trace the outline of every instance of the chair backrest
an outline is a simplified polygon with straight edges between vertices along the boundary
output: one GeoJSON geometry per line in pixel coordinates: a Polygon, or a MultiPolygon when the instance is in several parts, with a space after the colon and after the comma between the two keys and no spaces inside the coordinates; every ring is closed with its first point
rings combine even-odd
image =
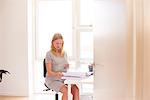
{"type": "Polygon", "coordinates": [[[43,61],[43,76],[46,77],[46,71],[47,73],[46,67],[45,58],[43,61]]]}
{"type": "MultiPolygon", "coordinates": [[[[45,58],[43,61],[43,76],[46,77],[46,71],[47,73],[46,67],[45,58]]],[[[58,93],[55,93],[55,100],[59,100],[59,98],[58,93]]],[[[45,83],[43,84],[48,88],[44,90],[42,91],[47,91],[51,90],[45,83]]],[[[53,91],[53,90],[52,89],[52,91],[53,91]]]]}

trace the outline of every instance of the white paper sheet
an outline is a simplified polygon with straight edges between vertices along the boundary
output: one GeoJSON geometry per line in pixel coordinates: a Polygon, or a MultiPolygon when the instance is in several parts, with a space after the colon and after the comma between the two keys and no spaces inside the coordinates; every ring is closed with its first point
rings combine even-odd
{"type": "Polygon", "coordinates": [[[90,76],[93,75],[93,72],[66,72],[68,73],[63,73],[64,77],[63,75],[63,79],[68,78],[85,78],[90,76]]]}

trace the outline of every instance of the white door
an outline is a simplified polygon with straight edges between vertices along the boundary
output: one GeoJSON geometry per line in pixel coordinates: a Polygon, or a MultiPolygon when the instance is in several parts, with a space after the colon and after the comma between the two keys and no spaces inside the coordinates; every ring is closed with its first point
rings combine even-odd
{"type": "Polygon", "coordinates": [[[127,9],[128,6],[125,0],[95,0],[94,6],[95,10],[95,24],[94,33],[95,31],[94,40],[94,50],[95,70],[94,91],[94,100],[132,100],[132,49],[132,33],[130,33],[130,31],[129,27],[131,23],[129,23],[129,13],[130,15],[129,9],[127,9]]]}

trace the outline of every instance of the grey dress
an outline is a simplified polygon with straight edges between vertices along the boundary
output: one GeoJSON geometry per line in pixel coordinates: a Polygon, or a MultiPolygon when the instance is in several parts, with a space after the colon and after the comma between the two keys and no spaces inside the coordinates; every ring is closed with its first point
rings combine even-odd
{"type": "MultiPolygon", "coordinates": [[[[66,52],[64,55],[64,57],[59,57],[55,56],[52,52],[48,51],[46,54],[45,61],[47,63],[51,62],[52,64],[52,71],[55,72],[66,72],[67,70],[68,69],[64,68],[64,64],[68,64],[66,52]]],[[[56,77],[54,76],[50,76],[46,75],[45,82],[46,84],[49,88],[55,90],[53,91],[59,92],[61,87],[64,85],[64,80],[56,77]]]]}

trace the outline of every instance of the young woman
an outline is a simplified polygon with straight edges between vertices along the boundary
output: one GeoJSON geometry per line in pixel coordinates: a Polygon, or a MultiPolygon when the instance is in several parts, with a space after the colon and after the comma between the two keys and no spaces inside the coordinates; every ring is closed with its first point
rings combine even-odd
{"type": "MultiPolygon", "coordinates": [[[[46,57],[45,59],[47,72],[45,80],[46,85],[50,88],[57,92],[61,92],[63,94],[62,96],[62,100],[68,100],[68,89],[67,85],[64,84],[64,79],[61,79],[62,75],[63,76],[62,72],[66,72],[69,67],[69,65],[67,59],[67,55],[65,51],[63,49],[64,43],[62,35],[59,33],[55,33],[52,39],[51,44],[51,50],[46,53],[46,57]]],[[[79,100],[79,91],[78,87],[74,84],[72,84],[71,87],[71,92],[73,96],[73,100],[79,100]]]]}

